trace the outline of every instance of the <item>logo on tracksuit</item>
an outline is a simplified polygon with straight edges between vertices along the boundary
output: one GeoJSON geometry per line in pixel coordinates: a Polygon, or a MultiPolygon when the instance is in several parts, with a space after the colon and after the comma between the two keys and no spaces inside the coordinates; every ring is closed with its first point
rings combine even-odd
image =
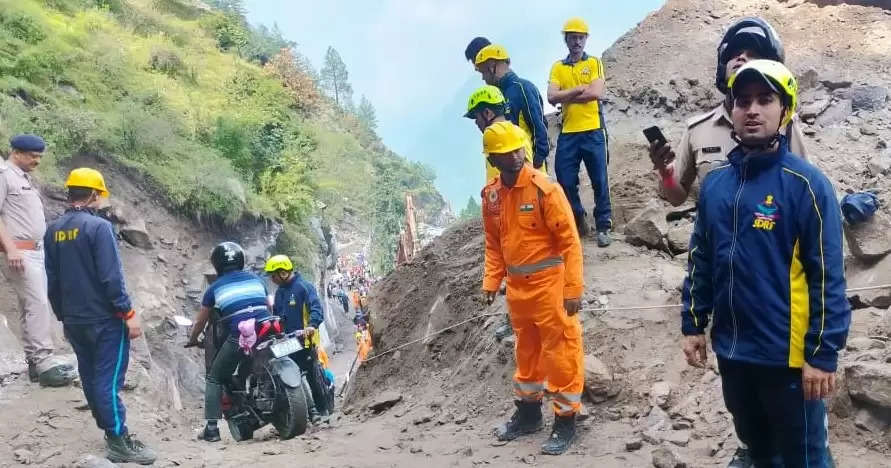
{"type": "Polygon", "coordinates": [[[763,202],[757,205],[757,209],[754,215],[753,227],[757,229],[768,231],[772,231],[776,225],[776,221],[780,218],[778,211],[780,210],[775,204],[773,195],[768,194],[765,198],[763,202]]]}

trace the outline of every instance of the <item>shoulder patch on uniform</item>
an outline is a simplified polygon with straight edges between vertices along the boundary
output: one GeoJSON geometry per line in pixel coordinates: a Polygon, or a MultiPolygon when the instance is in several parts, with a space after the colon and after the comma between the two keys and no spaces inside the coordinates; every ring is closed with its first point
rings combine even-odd
{"type": "Polygon", "coordinates": [[[549,176],[539,175],[533,175],[531,179],[532,183],[538,187],[543,193],[547,194],[554,190],[557,184],[556,180],[549,176]]]}
{"type": "Polygon", "coordinates": [[[715,109],[711,111],[697,115],[687,120],[686,123],[688,129],[693,127],[709,119],[714,116],[715,109]]]}

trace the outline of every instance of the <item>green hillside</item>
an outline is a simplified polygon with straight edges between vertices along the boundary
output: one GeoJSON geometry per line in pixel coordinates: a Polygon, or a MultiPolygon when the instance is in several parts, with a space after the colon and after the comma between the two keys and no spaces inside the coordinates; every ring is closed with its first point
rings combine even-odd
{"type": "Polygon", "coordinates": [[[390,267],[403,206],[403,191],[410,190],[429,203],[424,212],[435,213],[443,206],[442,197],[434,190],[432,170],[391,153],[374,133],[373,110],[366,101],[356,112],[351,105],[339,105],[320,88],[319,75],[275,29],[248,26],[236,2],[194,2],[190,0],[0,0],[0,139],[6,140],[12,133],[31,132],[43,135],[51,145],[40,173],[46,183],[61,184],[64,161],[78,154],[96,154],[140,172],[165,194],[167,203],[184,214],[209,223],[232,224],[250,215],[284,220],[295,254],[314,247],[306,234],[309,217],[318,215],[333,225],[347,212],[357,214],[374,234],[372,258],[385,270],[390,267]]]}

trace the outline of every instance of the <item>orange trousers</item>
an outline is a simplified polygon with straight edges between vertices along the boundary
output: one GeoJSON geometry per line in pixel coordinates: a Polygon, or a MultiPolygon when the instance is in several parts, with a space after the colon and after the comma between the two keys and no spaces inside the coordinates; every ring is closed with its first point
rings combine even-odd
{"type": "Polygon", "coordinates": [[[584,384],[584,353],[582,343],[582,329],[577,315],[569,318],[563,306],[564,266],[560,265],[533,274],[509,276],[507,282],[507,299],[511,321],[516,337],[516,371],[514,376],[515,392],[519,399],[529,401],[540,401],[543,397],[546,382],[548,392],[553,395],[553,406],[556,414],[564,416],[578,412],[581,407],[581,396],[584,384]]]}

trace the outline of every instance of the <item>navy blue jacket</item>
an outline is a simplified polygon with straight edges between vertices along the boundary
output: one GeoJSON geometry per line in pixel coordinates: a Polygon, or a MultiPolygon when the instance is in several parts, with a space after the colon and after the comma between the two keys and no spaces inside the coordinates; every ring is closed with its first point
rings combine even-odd
{"type": "Polygon", "coordinates": [[[110,222],[97,216],[85,209],[69,209],[48,227],[44,237],[45,251],[45,265],[48,283],[48,297],[54,313],[59,320],[67,324],[92,324],[115,318],[117,314],[125,314],[132,309],[131,301],[127,293],[115,235],[110,222]]]}
{"type": "Polygon", "coordinates": [[[817,168],[789,151],[783,137],[778,152],[746,156],[739,147],[729,154],[728,163],[711,171],[702,183],[697,220],[691,240],[687,275],[683,291],[682,332],[686,335],[703,334],[712,314],[712,343],[716,354],[722,358],[764,365],[799,368],[806,362],[825,371],[836,371],[838,350],[844,348],[851,318],[850,307],[845,294],[841,212],[831,183],[817,168]]]}
{"type": "Polygon", "coordinates": [[[509,71],[499,82],[498,86],[507,101],[506,118],[529,133],[533,148],[533,159],[535,166],[539,165],[546,160],[549,153],[549,145],[547,127],[543,112],[543,100],[536,86],[528,80],[520,78],[513,71],[509,71]]]}
{"type": "Polygon", "coordinates": [[[320,300],[314,286],[302,278],[296,271],[291,280],[286,284],[279,286],[275,294],[273,314],[285,319],[285,332],[290,332],[303,329],[306,323],[317,330],[324,320],[324,315],[320,300]]]}

